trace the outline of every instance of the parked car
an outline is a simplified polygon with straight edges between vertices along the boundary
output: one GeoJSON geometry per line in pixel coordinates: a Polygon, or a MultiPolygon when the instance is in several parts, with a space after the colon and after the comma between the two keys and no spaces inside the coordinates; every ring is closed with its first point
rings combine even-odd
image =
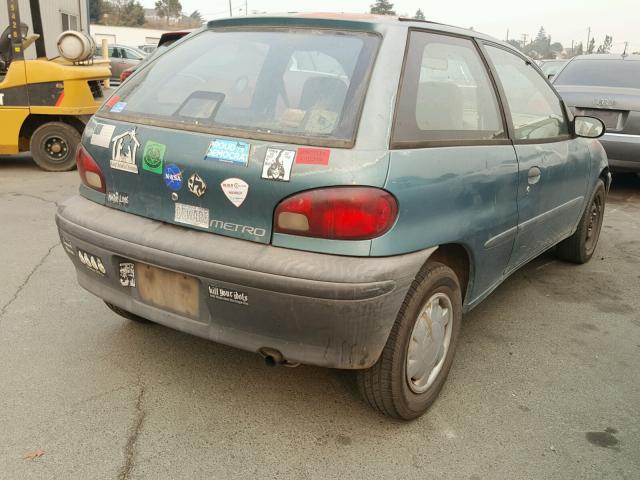
{"type": "Polygon", "coordinates": [[[542,60],[539,65],[542,71],[550,80],[557,75],[560,70],[567,64],[568,60],[542,60]]]}
{"type": "Polygon", "coordinates": [[[147,55],[153,53],[157,47],[157,44],[153,43],[150,44],[138,45],[138,49],[146,53],[147,55]]]}
{"type": "Polygon", "coordinates": [[[359,386],[369,405],[392,417],[411,419],[421,415],[436,398],[452,365],[463,313],[473,309],[513,272],[555,244],[559,257],[579,264],[589,261],[597,245],[610,178],[606,156],[596,138],[605,131],[601,120],[568,115],[560,98],[536,66],[509,45],[476,32],[433,23],[381,17],[296,15],[217,20],[144,66],[108,100],[86,128],[76,161],[82,181],[80,194],[59,206],[56,218],[62,242],[85,289],[103,299],[114,312],[133,320],[147,320],[263,355],[268,364],[307,364],[358,371],[359,386]]]}
{"type": "Polygon", "coordinates": [[[112,85],[117,86],[120,82],[120,76],[123,71],[138,64],[146,58],[146,53],[136,48],[120,45],[108,45],[108,51],[112,75],[110,79],[112,85]]]}
{"type": "Polygon", "coordinates": [[[189,30],[187,31],[168,32],[163,34],[154,50],[142,61],[122,71],[119,78],[120,82],[124,81],[141,66],[155,58],[171,45],[194,30],[189,30]]]}
{"type": "Polygon", "coordinates": [[[612,171],[640,173],[640,55],[605,55],[597,54],[576,57],[563,69],[554,81],[554,85],[575,115],[587,115],[601,119],[606,126],[607,132],[600,140],[607,153],[612,171]]]}

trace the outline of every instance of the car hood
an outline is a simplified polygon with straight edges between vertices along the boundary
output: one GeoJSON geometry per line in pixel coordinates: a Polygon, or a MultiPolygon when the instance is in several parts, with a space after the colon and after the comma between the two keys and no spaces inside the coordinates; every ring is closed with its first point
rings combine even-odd
{"type": "Polygon", "coordinates": [[[609,87],[591,86],[554,85],[568,106],[572,107],[640,111],[640,89],[609,87]]]}

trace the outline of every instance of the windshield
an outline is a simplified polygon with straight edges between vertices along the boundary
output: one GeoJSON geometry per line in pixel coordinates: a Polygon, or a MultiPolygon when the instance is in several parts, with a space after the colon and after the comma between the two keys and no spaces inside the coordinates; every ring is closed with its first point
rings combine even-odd
{"type": "Polygon", "coordinates": [[[554,82],[555,85],[575,85],[632,88],[640,89],[640,61],[618,60],[604,60],[578,60],[570,62],[560,73],[556,78],[554,82]]]}
{"type": "Polygon", "coordinates": [[[182,128],[211,129],[230,128],[250,132],[348,140],[353,138],[365,86],[379,39],[374,34],[300,30],[204,31],[151,62],[119,90],[117,108],[104,104],[102,111],[124,117],[133,116],[142,124],[147,117],[157,123],[170,122],[173,126],[182,124],[182,128]]]}

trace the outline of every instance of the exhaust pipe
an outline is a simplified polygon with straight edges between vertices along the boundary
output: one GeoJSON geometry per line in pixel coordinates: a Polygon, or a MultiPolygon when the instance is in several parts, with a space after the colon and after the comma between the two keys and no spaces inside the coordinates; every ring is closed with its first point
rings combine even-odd
{"type": "Polygon", "coordinates": [[[257,352],[264,358],[266,366],[272,367],[281,366],[292,367],[296,367],[300,365],[299,363],[294,363],[288,362],[280,351],[267,347],[263,347],[257,352]]]}

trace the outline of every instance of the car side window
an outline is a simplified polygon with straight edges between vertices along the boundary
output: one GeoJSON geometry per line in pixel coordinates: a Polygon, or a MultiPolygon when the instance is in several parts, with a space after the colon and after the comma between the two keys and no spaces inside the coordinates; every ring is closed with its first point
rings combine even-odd
{"type": "Polygon", "coordinates": [[[499,79],[502,84],[514,126],[514,135],[516,140],[541,140],[567,136],[569,131],[561,103],[559,99],[552,89],[533,65],[522,58],[501,48],[487,45],[486,50],[496,70],[499,79]]]}
{"type": "Polygon", "coordinates": [[[409,45],[394,126],[394,143],[414,143],[434,141],[486,140],[506,138],[501,115],[493,86],[477,49],[471,40],[462,38],[415,31],[411,31],[409,45]]]}

